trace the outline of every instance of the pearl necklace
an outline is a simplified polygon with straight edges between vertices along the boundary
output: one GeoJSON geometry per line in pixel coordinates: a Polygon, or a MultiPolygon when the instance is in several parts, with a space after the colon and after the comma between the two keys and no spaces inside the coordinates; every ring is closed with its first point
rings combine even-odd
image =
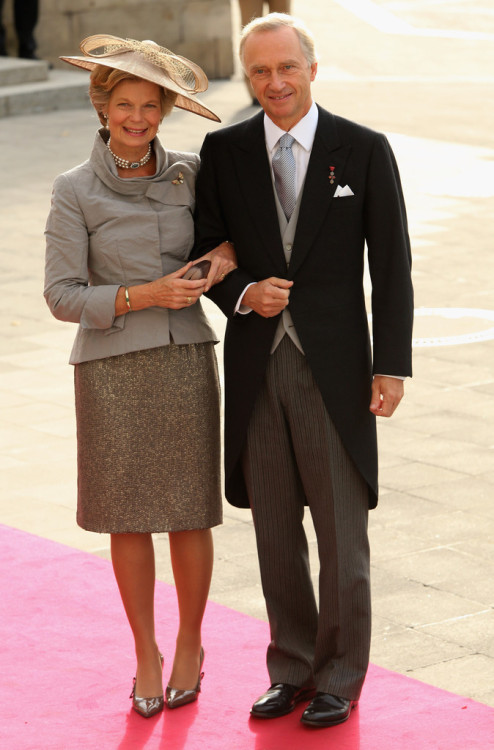
{"type": "Polygon", "coordinates": [[[116,155],[111,149],[110,145],[111,137],[107,143],[107,147],[115,162],[117,166],[123,169],[136,169],[143,166],[148,163],[151,157],[152,151],[151,142],[149,142],[147,152],[143,158],[138,161],[133,162],[124,159],[116,155]]]}

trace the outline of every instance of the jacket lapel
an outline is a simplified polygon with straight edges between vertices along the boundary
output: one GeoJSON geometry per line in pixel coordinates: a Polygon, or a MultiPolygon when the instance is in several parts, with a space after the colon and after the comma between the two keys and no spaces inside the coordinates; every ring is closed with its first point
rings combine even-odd
{"type": "Polygon", "coordinates": [[[333,115],[319,107],[319,117],[317,129],[307,171],[289,270],[289,278],[293,277],[303,262],[311,247],[325,219],[338,184],[344,185],[343,175],[345,166],[351,149],[351,145],[342,145],[340,141],[333,115]],[[331,166],[334,173],[334,183],[331,182],[331,166]]]}
{"type": "Polygon", "coordinates": [[[237,173],[245,210],[249,215],[256,232],[262,239],[263,246],[260,250],[271,258],[279,275],[284,276],[286,272],[286,264],[284,256],[274,195],[269,161],[266,149],[263,120],[263,112],[247,121],[244,129],[234,145],[235,156],[232,167],[237,173]]]}

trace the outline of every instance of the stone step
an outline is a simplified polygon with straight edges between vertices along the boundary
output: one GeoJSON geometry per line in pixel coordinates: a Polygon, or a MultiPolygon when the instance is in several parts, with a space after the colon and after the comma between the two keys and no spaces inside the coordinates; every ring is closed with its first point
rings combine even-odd
{"type": "Polygon", "coordinates": [[[87,73],[83,72],[59,70],[47,70],[46,80],[39,80],[9,85],[0,85],[0,118],[67,109],[73,109],[90,106],[88,95],[89,77],[87,73]]]}
{"type": "Polygon", "coordinates": [[[0,87],[9,86],[13,86],[21,84],[47,80],[49,68],[47,61],[37,60],[29,60],[11,57],[6,57],[0,56],[0,87]]]}

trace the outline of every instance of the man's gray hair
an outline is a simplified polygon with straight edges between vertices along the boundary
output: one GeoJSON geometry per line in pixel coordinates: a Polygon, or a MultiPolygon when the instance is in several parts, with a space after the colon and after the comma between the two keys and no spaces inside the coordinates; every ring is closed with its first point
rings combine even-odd
{"type": "Polygon", "coordinates": [[[254,33],[272,31],[286,27],[293,28],[299,39],[303,53],[310,67],[317,61],[317,57],[314,39],[311,33],[305,25],[299,18],[287,14],[274,12],[262,17],[255,18],[243,27],[240,38],[239,53],[241,63],[244,68],[244,48],[247,38],[254,33]]]}

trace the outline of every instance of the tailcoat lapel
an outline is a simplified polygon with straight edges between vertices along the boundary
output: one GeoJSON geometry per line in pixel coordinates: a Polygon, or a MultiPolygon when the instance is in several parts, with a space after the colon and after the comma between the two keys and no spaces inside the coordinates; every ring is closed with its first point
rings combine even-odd
{"type": "Polygon", "coordinates": [[[266,149],[263,119],[265,113],[261,113],[255,117],[247,121],[241,136],[234,145],[234,157],[233,168],[237,171],[238,181],[243,198],[243,204],[263,242],[262,251],[269,255],[277,268],[279,276],[284,276],[286,272],[286,264],[283,251],[271,176],[271,169],[266,149]]]}
{"type": "Polygon", "coordinates": [[[342,145],[337,130],[334,116],[319,107],[319,116],[317,129],[307,171],[289,270],[289,278],[293,277],[303,262],[320,230],[329,209],[338,184],[344,185],[343,175],[346,163],[351,149],[351,145],[342,145]],[[330,167],[334,167],[334,183],[330,181],[330,167]]]}

